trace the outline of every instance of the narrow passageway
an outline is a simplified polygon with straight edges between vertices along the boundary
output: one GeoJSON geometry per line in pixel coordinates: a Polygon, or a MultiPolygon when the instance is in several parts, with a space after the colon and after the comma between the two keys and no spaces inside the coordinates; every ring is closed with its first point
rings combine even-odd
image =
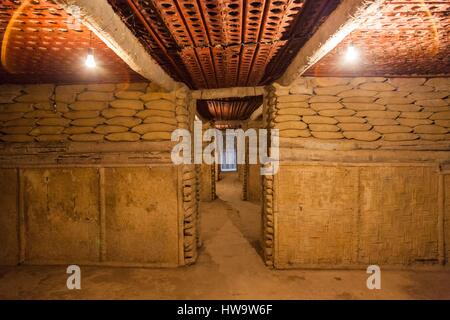
{"type": "Polygon", "coordinates": [[[251,292],[256,284],[253,282],[263,280],[254,276],[259,274],[264,275],[267,270],[258,252],[260,233],[260,207],[256,204],[240,200],[242,187],[235,173],[225,173],[221,181],[217,183],[217,198],[214,202],[202,203],[200,208],[203,244],[203,248],[200,252],[199,265],[203,264],[206,259],[211,259],[213,263],[217,265],[219,271],[227,281],[231,281],[247,292],[251,292]]]}
{"type": "Polygon", "coordinates": [[[240,199],[242,186],[235,174],[223,174],[223,179],[217,183],[217,200],[200,204],[201,216],[201,231],[203,242],[197,263],[187,267],[168,269],[93,267],[81,266],[82,274],[82,289],[70,291],[66,287],[66,266],[25,266],[0,268],[0,299],[51,299],[55,298],[68,299],[262,299],[373,299],[450,298],[450,289],[447,282],[449,271],[382,271],[382,290],[369,290],[366,286],[367,275],[365,270],[274,270],[266,267],[258,251],[261,226],[260,205],[240,199]]]}
{"type": "Polygon", "coordinates": [[[227,216],[239,230],[241,234],[254,249],[260,254],[260,243],[262,227],[261,207],[259,203],[242,200],[242,182],[239,181],[237,173],[230,172],[228,173],[222,174],[222,179],[217,183],[216,192],[218,199],[222,201],[223,205],[227,207],[227,216]]]}

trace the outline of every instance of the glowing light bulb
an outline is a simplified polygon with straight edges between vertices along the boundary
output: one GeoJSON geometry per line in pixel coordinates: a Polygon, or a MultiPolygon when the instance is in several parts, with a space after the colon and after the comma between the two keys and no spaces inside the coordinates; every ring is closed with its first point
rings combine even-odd
{"type": "Polygon", "coordinates": [[[95,57],[94,59],[93,49],[89,47],[88,52],[85,62],[85,65],[89,68],[95,68],[96,66],[95,57]]]}
{"type": "Polygon", "coordinates": [[[353,62],[358,59],[359,55],[358,51],[354,46],[350,44],[347,49],[345,56],[345,60],[348,62],[353,62]]]}

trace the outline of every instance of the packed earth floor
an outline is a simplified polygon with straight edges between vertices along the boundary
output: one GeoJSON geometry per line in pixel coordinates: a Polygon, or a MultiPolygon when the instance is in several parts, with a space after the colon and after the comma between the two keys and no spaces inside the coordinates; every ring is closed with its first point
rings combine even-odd
{"type": "Polygon", "coordinates": [[[171,269],[122,268],[108,267],[93,267],[81,266],[81,290],[68,290],[66,286],[67,276],[65,266],[25,266],[0,268],[0,299],[450,299],[450,269],[417,270],[413,271],[382,270],[382,290],[369,290],[366,286],[367,274],[365,270],[271,270],[264,265],[259,251],[258,242],[260,235],[260,204],[240,200],[241,185],[236,174],[224,174],[222,180],[217,183],[217,200],[207,203],[201,203],[201,231],[203,243],[197,263],[193,266],[171,269]]]}

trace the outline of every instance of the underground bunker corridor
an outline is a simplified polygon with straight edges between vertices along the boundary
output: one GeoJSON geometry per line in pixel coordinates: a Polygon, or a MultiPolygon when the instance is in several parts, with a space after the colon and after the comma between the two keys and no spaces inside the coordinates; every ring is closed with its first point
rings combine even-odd
{"type": "Polygon", "coordinates": [[[0,13],[0,299],[427,299],[450,299],[450,0],[84,0],[1,0],[0,13]]]}
{"type": "Polygon", "coordinates": [[[266,267],[260,254],[261,224],[261,207],[256,201],[242,201],[242,184],[236,172],[222,173],[216,187],[217,197],[214,201],[200,202],[201,226],[200,230],[202,243],[196,263],[193,265],[172,269],[81,266],[82,274],[82,290],[66,290],[66,266],[34,266],[0,267],[0,299],[251,299],[450,299],[450,290],[447,284],[448,271],[430,270],[383,270],[383,291],[367,290],[366,285],[367,275],[365,270],[277,270],[266,267]]]}

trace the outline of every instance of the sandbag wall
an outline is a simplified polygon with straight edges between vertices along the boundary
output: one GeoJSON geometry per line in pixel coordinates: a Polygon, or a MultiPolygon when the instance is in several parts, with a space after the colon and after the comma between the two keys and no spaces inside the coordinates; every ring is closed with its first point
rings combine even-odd
{"type": "Polygon", "coordinates": [[[288,87],[275,84],[267,88],[265,118],[267,127],[280,129],[280,170],[276,175],[264,177],[263,189],[265,258],[268,265],[278,268],[307,268],[366,267],[370,265],[412,267],[427,265],[443,265],[448,263],[450,243],[450,78],[323,78],[305,77],[288,87]]]}
{"type": "Polygon", "coordinates": [[[0,264],[64,264],[71,263],[103,265],[176,266],[193,263],[196,257],[197,177],[194,165],[173,165],[170,154],[174,143],[170,141],[172,131],[178,128],[192,129],[194,111],[189,90],[184,87],[168,92],[151,83],[119,83],[115,84],[61,85],[0,85],[0,171],[1,178],[0,191],[0,240],[3,244],[0,250],[0,264]]]}

